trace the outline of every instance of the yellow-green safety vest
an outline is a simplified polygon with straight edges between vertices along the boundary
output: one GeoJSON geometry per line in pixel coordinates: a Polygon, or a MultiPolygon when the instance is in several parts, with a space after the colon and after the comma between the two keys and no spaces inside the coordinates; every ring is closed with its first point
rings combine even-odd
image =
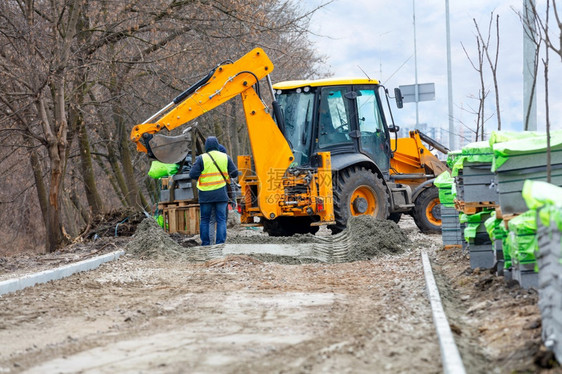
{"type": "Polygon", "coordinates": [[[197,182],[197,188],[202,191],[209,191],[219,189],[226,185],[225,180],[221,174],[221,170],[227,180],[229,180],[228,169],[228,157],[226,154],[219,151],[211,151],[202,155],[203,170],[197,182]],[[210,153],[218,166],[220,169],[219,171],[209,155],[210,153]]]}

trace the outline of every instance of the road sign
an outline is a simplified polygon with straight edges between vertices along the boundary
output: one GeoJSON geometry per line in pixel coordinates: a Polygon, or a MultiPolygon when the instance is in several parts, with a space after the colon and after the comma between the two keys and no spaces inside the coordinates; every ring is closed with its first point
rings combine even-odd
{"type": "MultiPolygon", "coordinates": [[[[434,83],[427,83],[423,84],[418,84],[418,102],[423,101],[431,101],[435,100],[435,87],[434,83]]],[[[410,85],[403,85],[399,86],[402,93],[404,103],[416,102],[415,97],[415,84],[410,85]]]]}

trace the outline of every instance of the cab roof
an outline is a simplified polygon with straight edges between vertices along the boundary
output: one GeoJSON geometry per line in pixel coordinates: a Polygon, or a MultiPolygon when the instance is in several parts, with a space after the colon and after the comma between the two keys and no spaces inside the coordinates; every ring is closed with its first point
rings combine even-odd
{"type": "Polygon", "coordinates": [[[273,88],[281,90],[292,89],[303,87],[335,86],[344,85],[350,85],[371,84],[369,85],[379,84],[379,81],[377,80],[365,78],[325,78],[327,79],[311,80],[298,80],[281,82],[274,84],[273,88]]]}

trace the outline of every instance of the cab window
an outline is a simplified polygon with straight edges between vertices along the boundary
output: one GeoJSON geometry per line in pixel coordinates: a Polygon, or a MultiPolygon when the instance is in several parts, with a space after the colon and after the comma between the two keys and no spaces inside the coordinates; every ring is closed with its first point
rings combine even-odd
{"type": "Polygon", "coordinates": [[[346,144],[351,143],[354,141],[350,136],[350,107],[349,100],[344,97],[346,89],[341,87],[327,87],[322,90],[320,103],[318,141],[319,148],[326,148],[338,144],[346,144]]]}

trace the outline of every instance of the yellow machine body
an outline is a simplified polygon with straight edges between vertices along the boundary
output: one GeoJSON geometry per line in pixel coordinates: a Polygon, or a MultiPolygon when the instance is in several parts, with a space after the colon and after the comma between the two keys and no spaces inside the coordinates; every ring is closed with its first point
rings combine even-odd
{"type": "Polygon", "coordinates": [[[332,193],[330,161],[330,153],[322,154],[322,166],[316,171],[310,174],[301,174],[288,172],[294,158],[289,145],[273,119],[269,110],[258,95],[253,87],[262,78],[273,71],[274,66],[264,51],[257,47],[235,62],[218,66],[210,79],[175,107],[162,116],[155,122],[136,125],[131,132],[131,140],[136,143],[138,151],[147,152],[147,147],[142,141],[144,134],[154,134],[164,129],[171,130],[187,123],[238,95],[242,98],[251,148],[253,156],[239,156],[238,167],[242,174],[239,179],[242,190],[242,200],[245,208],[242,212],[242,223],[254,223],[254,217],[262,217],[272,220],[280,216],[314,216],[316,225],[333,223],[332,193]],[[304,191],[298,194],[287,193],[290,189],[304,191]]]}
{"type": "Polygon", "coordinates": [[[391,149],[394,150],[393,156],[390,160],[390,175],[396,175],[400,174],[407,175],[411,175],[412,179],[400,179],[401,183],[415,187],[429,179],[434,177],[449,169],[446,165],[437,158],[422,142],[419,131],[415,130],[409,132],[409,137],[394,139],[391,138],[391,149]]]}

